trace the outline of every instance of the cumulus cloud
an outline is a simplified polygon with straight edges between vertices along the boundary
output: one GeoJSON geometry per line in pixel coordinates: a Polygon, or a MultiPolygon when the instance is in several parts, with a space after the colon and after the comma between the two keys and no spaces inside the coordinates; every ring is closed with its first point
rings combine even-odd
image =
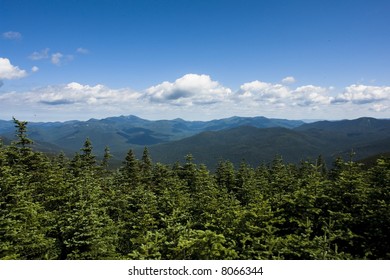
{"type": "Polygon", "coordinates": [[[132,102],[139,99],[143,94],[127,88],[117,89],[111,89],[101,84],[90,86],[92,85],[83,85],[76,82],[72,82],[64,85],[56,85],[37,88],[24,92],[11,92],[1,95],[2,101],[11,101],[16,99],[15,96],[20,101],[26,104],[36,104],[61,105],[65,104],[82,105],[105,105],[109,104],[113,105],[128,104],[128,102],[132,102]]]}
{"type": "Polygon", "coordinates": [[[18,40],[22,39],[22,37],[21,33],[13,31],[7,31],[9,32],[4,32],[2,35],[4,39],[11,40],[18,40]]]}
{"type": "Polygon", "coordinates": [[[83,105],[101,105],[126,103],[126,102],[135,100],[140,97],[140,94],[134,91],[127,89],[119,89],[115,90],[99,84],[94,86],[84,85],[74,82],[65,85],[55,86],[50,86],[37,89],[25,95],[27,101],[40,103],[50,105],[78,104],[83,105]]]}
{"type": "Polygon", "coordinates": [[[37,66],[33,66],[31,69],[32,72],[34,73],[39,71],[39,68],[37,66]]]}
{"type": "Polygon", "coordinates": [[[293,76],[289,76],[287,77],[286,77],[282,79],[282,83],[287,84],[291,84],[296,82],[295,78],[293,76]]]}
{"type": "MultiPolygon", "coordinates": [[[[269,83],[258,80],[242,84],[237,91],[233,92],[230,88],[224,86],[207,75],[188,74],[170,82],[166,81],[143,90],[135,91],[128,88],[113,89],[100,84],[94,85],[87,85],[75,82],[62,85],[55,85],[32,89],[24,92],[4,92],[0,94],[0,116],[11,116],[18,112],[25,112],[29,110],[53,120],[80,119],[95,117],[104,117],[122,114],[133,114],[155,119],[180,117],[190,119],[208,119],[226,117],[234,115],[248,116],[263,115],[269,117],[280,117],[300,119],[315,118],[322,118],[335,119],[365,116],[386,117],[390,108],[390,87],[352,85],[345,88],[337,95],[335,88],[310,85],[294,87],[279,83],[269,83]]],[[[13,71],[22,76],[26,73],[12,65],[7,60],[8,74],[13,71]]],[[[39,71],[38,67],[32,67],[31,72],[39,71]]],[[[0,64],[4,63],[4,58],[0,64]]]]}
{"type": "Polygon", "coordinates": [[[291,100],[292,98],[294,104],[301,106],[321,105],[330,104],[332,99],[332,98],[328,96],[328,93],[330,89],[311,85],[305,85],[307,86],[302,86],[297,88],[291,92],[291,100]]]}
{"type": "Polygon", "coordinates": [[[231,89],[224,87],[217,82],[212,80],[209,75],[187,74],[173,82],[166,81],[160,84],[151,87],[145,90],[146,96],[148,98],[153,102],[160,103],[169,103],[173,105],[184,106],[197,104],[199,105],[212,104],[223,101],[225,99],[232,93],[231,89]]]}
{"type": "Polygon", "coordinates": [[[58,120],[81,119],[95,117],[104,117],[122,114],[134,114],[147,111],[147,102],[141,98],[142,94],[128,88],[112,89],[100,84],[94,85],[85,85],[75,82],[62,85],[54,85],[37,88],[22,92],[7,92],[0,95],[0,118],[5,116],[9,117],[16,114],[21,115],[33,115],[46,116],[45,119],[58,120]]]}
{"type": "Polygon", "coordinates": [[[344,92],[336,97],[333,102],[336,103],[346,103],[348,102],[356,104],[363,104],[372,103],[385,100],[390,101],[390,86],[378,86],[356,85],[352,85],[347,87],[346,87],[344,92]]]}
{"type": "Polygon", "coordinates": [[[28,73],[24,70],[19,69],[19,67],[15,66],[12,65],[9,59],[0,57],[0,80],[6,80],[17,79],[25,77],[27,74],[28,73]]]}
{"type": "Polygon", "coordinates": [[[256,80],[242,85],[236,95],[239,101],[245,103],[251,103],[255,102],[258,106],[275,106],[275,108],[281,108],[298,106],[305,107],[310,107],[314,108],[316,106],[330,104],[332,99],[328,94],[331,89],[310,85],[302,86],[292,90],[291,88],[281,84],[276,84],[268,83],[256,80]]]}
{"type": "Polygon", "coordinates": [[[260,81],[256,80],[248,83],[244,83],[244,84],[240,86],[240,90],[238,92],[240,98],[245,99],[250,99],[256,101],[263,101],[267,103],[273,103],[271,104],[279,103],[283,103],[285,99],[289,96],[290,92],[289,88],[283,85],[279,84],[273,84],[260,81]]]}

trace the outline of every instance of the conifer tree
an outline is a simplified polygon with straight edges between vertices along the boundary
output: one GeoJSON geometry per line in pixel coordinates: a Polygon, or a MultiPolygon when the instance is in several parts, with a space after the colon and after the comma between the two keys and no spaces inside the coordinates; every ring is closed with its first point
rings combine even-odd
{"type": "Polygon", "coordinates": [[[13,117],[14,124],[15,124],[17,141],[13,143],[17,146],[21,148],[22,154],[29,152],[31,152],[31,150],[30,145],[33,144],[33,141],[27,137],[27,126],[28,122],[24,121],[20,121],[14,118],[13,117]]]}
{"type": "Polygon", "coordinates": [[[382,157],[376,160],[376,164],[370,169],[368,174],[370,179],[371,184],[369,189],[367,205],[364,213],[366,222],[362,234],[365,238],[367,250],[366,251],[366,257],[372,259],[390,259],[390,181],[390,158],[382,157]]]}
{"type": "Polygon", "coordinates": [[[190,192],[194,190],[196,186],[195,184],[196,176],[196,170],[197,166],[196,165],[193,161],[194,161],[194,158],[191,153],[185,156],[185,164],[183,167],[178,169],[179,173],[178,172],[179,177],[185,181],[190,189],[190,192]]]}
{"type": "Polygon", "coordinates": [[[101,166],[105,169],[107,169],[109,166],[109,161],[111,157],[112,159],[112,153],[111,155],[110,150],[108,146],[106,146],[104,150],[103,160],[102,161],[101,166]]]}
{"type": "Polygon", "coordinates": [[[84,169],[80,175],[68,181],[68,191],[66,194],[66,200],[60,209],[61,214],[58,218],[59,234],[59,239],[61,251],[60,259],[109,259],[116,258],[115,248],[117,239],[117,230],[115,225],[109,216],[105,206],[106,204],[99,178],[95,176],[93,170],[89,169],[84,169]]]}
{"type": "Polygon", "coordinates": [[[141,171],[142,181],[148,188],[150,188],[152,183],[152,172],[153,166],[151,158],[148,150],[146,146],[143,151],[142,160],[141,158],[140,167],[141,171]]]}
{"type": "Polygon", "coordinates": [[[81,158],[83,164],[85,168],[90,168],[95,166],[96,162],[96,157],[93,153],[93,148],[92,143],[89,138],[87,138],[84,143],[84,145],[82,149],[80,150],[82,151],[81,158]]]}
{"type": "Polygon", "coordinates": [[[229,191],[233,191],[235,186],[235,173],[233,164],[229,161],[220,161],[218,164],[215,175],[217,182],[217,183],[219,187],[227,189],[229,191]]]}
{"type": "Polygon", "coordinates": [[[121,181],[126,184],[132,186],[136,186],[140,181],[140,164],[138,160],[136,158],[134,153],[132,149],[130,149],[127,154],[122,166],[120,169],[121,181]]]}
{"type": "Polygon", "coordinates": [[[370,168],[354,161],[352,154],[348,160],[337,159],[329,172],[321,156],[315,162],[303,161],[298,165],[284,163],[281,157],[276,157],[270,165],[261,165],[253,168],[244,162],[236,169],[230,161],[220,161],[214,174],[203,164],[195,164],[192,156],[188,155],[183,165],[177,163],[172,166],[153,162],[146,147],[140,161],[130,149],[121,167],[115,171],[108,171],[110,154],[107,146],[102,162],[97,162],[91,141],[87,138],[81,150],[70,160],[64,154],[49,156],[35,151],[27,134],[27,123],[14,120],[17,138],[8,146],[0,143],[0,259],[250,259],[389,259],[390,205],[390,158],[381,158],[370,168]]]}
{"type": "Polygon", "coordinates": [[[48,214],[36,198],[37,190],[36,183],[43,178],[37,175],[39,171],[37,168],[45,165],[42,157],[32,151],[29,145],[33,143],[27,136],[27,122],[21,122],[14,119],[18,139],[11,146],[4,148],[1,147],[0,156],[0,259],[42,259],[53,258],[56,254],[54,248],[54,239],[47,237],[48,230],[46,222],[48,219],[48,214]]]}

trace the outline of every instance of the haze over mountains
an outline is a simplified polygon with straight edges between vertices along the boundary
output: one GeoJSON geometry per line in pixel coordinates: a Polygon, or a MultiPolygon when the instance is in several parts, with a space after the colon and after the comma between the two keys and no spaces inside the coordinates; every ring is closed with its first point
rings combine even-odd
{"type": "MultiPolygon", "coordinates": [[[[370,118],[360,118],[355,120],[329,121],[323,121],[308,123],[302,121],[279,119],[270,119],[263,117],[237,117],[208,121],[187,121],[180,119],[151,121],[130,115],[97,120],[42,123],[28,123],[28,136],[36,142],[36,148],[44,152],[55,153],[62,151],[71,156],[80,150],[86,138],[90,138],[94,147],[95,154],[101,156],[106,145],[114,156],[113,163],[119,164],[124,158],[129,149],[134,149],[139,156],[146,145],[149,149],[153,160],[165,163],[173,163],[177,161],[182,161],[187,154],[192,154],[198,163],[203,163],[212,168],[221,160],[229,160],[238,165],[243,160],[253,165],[270,162],[276,155],[282,156],[285,161],[296,163],[303,159],[314,159],[321,155],[329,162],[338,156],[345,156],[353,150],[356,154],[356,160],[384,153],[390,152],[390,120],[385,120],[370,118]]],[[[14,126],[12,121],[0,121],[0,136],[6,143],[13,139],[14,126]]]]}

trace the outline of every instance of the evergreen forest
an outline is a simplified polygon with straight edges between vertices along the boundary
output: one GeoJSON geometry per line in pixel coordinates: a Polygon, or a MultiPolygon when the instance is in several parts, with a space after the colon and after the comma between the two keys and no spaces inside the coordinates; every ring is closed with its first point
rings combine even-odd
{"type": "Polygon", "coordinates": [[[312,161],[303,161],[298,164],[285,163],[282,158],[276,155],[272,162],[255,166],[243,162],[237,166],[228,161],[220,161],[212,173],[205,165],[194,163],[194,158],[189,154],[183,163],[165,164],[154,162],[146,147],[141,158],[137,158],[131,148],[123,157],[123,164],[114,171],[110,166],[110,149],[106,148],[102,160],[96,157],[92,142],[87,138],[79,151],[71,159],[63,154],[51,155],[37,152],[27,133],[27,122],[14,119],[16,139],[10,144],[0,143],[0,259],[45,260],[156,259],[195,260],[206,259],[333,259],[390,259],[390,158],[380,157],[370,166],[354,161],[353,152],[348,159],[337,158],[329,169],[321,156],[312,161]]]}

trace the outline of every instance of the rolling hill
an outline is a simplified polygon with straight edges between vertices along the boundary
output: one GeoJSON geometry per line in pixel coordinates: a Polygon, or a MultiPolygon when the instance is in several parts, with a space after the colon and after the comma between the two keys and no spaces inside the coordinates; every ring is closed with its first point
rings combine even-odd
{"type": "Polygon", "coordinates": [[[183,161],[185,155],[190,154],[194,156],[196,162],[203,163],[212,168],[215,167],[219,160],[229,160],[237,165],[243,160],[252,165],[257,165],[260,163],[268,163],[277,155],[281,155],[287,161],[294,162],[298,159],[320,154],[319,147],[321,143],[317,139],[293,130],[284,128],[266,128],[262,129],[249,126],[241,126],[239,127],[220,131],[204,132],[194,136],[177,141],[150,147],[150,152],[156,161],[167,162],[183,161]]]}
{"type": "MultiPolygon", "coordinates": [[[[247,125],[264,128],[269,127],[280,127],[293,128],[303,124],[303,122],[280,119],[270,119],[263,117],[246,118],[242,117],[237,117],[201,122],[203,121],[187,121],[180,119],[150,121],[132,115],[128,116],[113,117],[100,120],[92,119],[85,121],[54,122],[42,123],[36,123],[32,122],[28,124],[28,131],[29,137],[35,141],[38,145],[50,147],[50,151],[56,148],[69,154],[79,151],[83,144],[86,138],[90,138],[98,155],[102,155],[105,146],[109,146],[114,156],[121,157],[131,148],[149,146],[178,140],[195,135],[204,131],[215,131],[247,125]]],[[[13,139],[14,127],[12,121],[0,121],[0,135],[4,138],[13,139]]]]}
{"type": "Polygon", "coordinates": [[[280,155],[285,161],[294,163],[308,159],[315,159],[321,154],[329,164],[337,157],[348,157],[352,151],[356,154],[355,159],[363,159],[378,154],[390,152],[390,120],[379,120],[371,118],[362,118],[354,120],[347,120],[330,122],[326,121],[304,124],[294,129],[278,128],[271,128],[261,129],[247,126],[243,126],[227,130],[211,132],[206,132],[178,141],[150,147],[150,151],[156,161],[169,162],[182,161],[185,155],[191,152],[197,163],[204,163],[211,168],[215,167],[219,160],[229,160],[237,165],[242,160],[253,165],[270,162],[276,155],[280,155]]]}
{"type": "MultiPolygon", "coordinates": [[[[309,123],[279,119],[268,119],[264,117],[245,118],[241,117],[235,117],[204,122],[198,121],[186,121],[181,119],[152,121],[139,118],[135,116],[119,116],[100,120],[92,119],[84,122],[80,121],[45,123],[29,123],[28,128],[29,135],[36,143],[36,148],[42,151],[52,153],[63,151],[70,156],[79,151],[86,138],[90,138],[94,147],[95,154],[102,156],[105,146],[109,146],[114,158],[112,159],[115,166],[120,164],[129,149],[134,149],[139,157],[146,145],[149,149],[153,160],[157,162],[172,163],[183,160],[187,154],[192,154],[197,163],[204,163],[210,168],[214,168],[219,160],[229,160],[237,165],[243,160],[252,165],[271,162],[277,154],[282,156],[285,161],[295,163],[307,159],[315,159],[321,154],[329,164],[338,156],[348,156],[351,151],[355,151],[357,160],[390,152],[390,120],[382,120],[371,118],[361,118],[354,120],[328,121],[321,121],[309,123]]],[[[14,130],[13,123],[8,121],[0,121],[0,136],[8,142],[13,138],[14,130]]]]}

